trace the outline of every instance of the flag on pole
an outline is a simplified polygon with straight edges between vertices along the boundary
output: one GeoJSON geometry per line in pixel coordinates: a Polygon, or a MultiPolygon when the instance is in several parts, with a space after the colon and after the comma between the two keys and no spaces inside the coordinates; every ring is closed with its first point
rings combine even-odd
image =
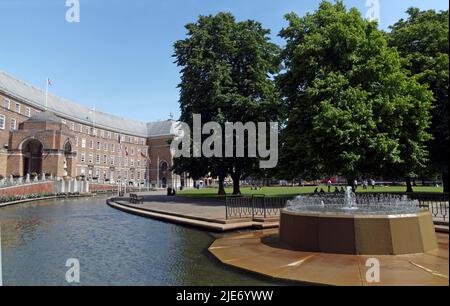
{"type": "Polygon", "coordinates": [[[51,82],[50,78],[47,78],[46,85],[45,100],[45,108],[46,112],[48,108],[48,87],[52,85],[52,80],[51,82]]]}

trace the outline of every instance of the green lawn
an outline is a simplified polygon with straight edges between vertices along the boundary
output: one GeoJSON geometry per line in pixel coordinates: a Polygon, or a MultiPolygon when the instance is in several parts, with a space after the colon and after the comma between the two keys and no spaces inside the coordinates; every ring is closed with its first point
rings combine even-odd
{"type": "MultiPolygon", "coordinates": [[[[241,188],[242,195],[255,195],[278,196],[293,196],[308,193],[313,193],[316,187],[264,187],[260,190],[256,191],[246,187],[247,188],[241,188]]],[[[204,198],[213,198],[222,197],[217,195],[217,188],[205,188],[201,189],[192,189],[180,191],[176,194],[180,196],[204,198]]],[[[370,187],[367,191],[359,187],[356,192],[406,192],[406,186],[384,187],[377,187],[373,191],[370,187]]],[[[439,193],[443,192],[442,187],[426,187],[418,186],[413,188],[415,192],[424,192],[439,193]]],[[[227,195],[232,195],[232,188],[226,188],[227,195]]],[[[322,187],[325,191],[327,190],[326,186],[319,186],[319,191],[322,187]]]]}

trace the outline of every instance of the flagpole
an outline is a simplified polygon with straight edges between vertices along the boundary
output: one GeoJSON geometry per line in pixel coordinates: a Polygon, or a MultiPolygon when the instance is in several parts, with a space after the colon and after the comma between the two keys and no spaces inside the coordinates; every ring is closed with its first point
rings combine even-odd
{"type": "Polygon", "coordinates": [[[47,111],[48,107],[48,90],[49,84],[49,80],[47,77],[46,83],[46,87],[45,102],[45,111],[47,111]]]}

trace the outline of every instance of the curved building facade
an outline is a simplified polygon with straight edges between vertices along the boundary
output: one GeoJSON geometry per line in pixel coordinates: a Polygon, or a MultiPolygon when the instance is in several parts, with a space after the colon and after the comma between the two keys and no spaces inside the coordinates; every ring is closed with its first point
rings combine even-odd
{"type": "Polygon", "coordinates": [[[183,186],[190,187],[193,183],[184,175],[174,175],[170,170],[173,160],[169,142],[178,134],[176,122],[172,120],[147,123],[123,118],[106,113],[94,110],[50,94],[46,102],[45,92],[37,88],[0,71],[0,178],[44,174],[56,177],[82,177],[93,181],[114,183],[119,180],[136,185],[150,185],[160,187],[176,187],[183,186]]]}

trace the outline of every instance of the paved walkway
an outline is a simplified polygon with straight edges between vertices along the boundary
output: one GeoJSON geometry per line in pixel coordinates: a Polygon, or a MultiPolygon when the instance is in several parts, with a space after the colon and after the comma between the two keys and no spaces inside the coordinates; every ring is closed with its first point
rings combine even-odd
{"type": "Polygon", "coordinates": [[[108,199],[107,204],[114,208],[136,215],[185,225],[198,227],[209,230],[218,231],[228,231],[240,229],[258,229],[278,227],[278,221],[270,220],[252,220],[251,218],[231,219],[226,220],[225,200],[221,199],[208,199],[181,197],[169,197],[163,191],[149,192],[137,193],[144,198],[144,204],[132,204],[127,201],[115,200],[114,202],[108,199]]]}
{"type": "Polygon", "coordinates": [[[181,197],[168,197],[165,192],[151,192],[149,193],[140,193],[139,195],[144,196],[144,204],[126,204],[136,208],[175,214],[183,215],[187,217],[216,220],[226,220],[225,207],[225,200],[217,199],[209,199],[181,197]]]}
{"type": "Polygon", "coordinates": [[[276,229],[261,231],[255,231],[248,233],[231,234],[215,241],[208,250],[222,262],[222,263],[253,272],[276,278],[315,284],[364,286],[383,285],[387,286],[400,285],[430,285],[449,286],[449,238],[448,234],[437,234],[439,248],[429,252],[420,254],[398,255],[377,255],[376,257],[380,262],[380,269],[381,283],[368,283],[365,277],[367,259],[374,256],[332,254],[296,251],[288,248],[279,242],[276,229]]]}

